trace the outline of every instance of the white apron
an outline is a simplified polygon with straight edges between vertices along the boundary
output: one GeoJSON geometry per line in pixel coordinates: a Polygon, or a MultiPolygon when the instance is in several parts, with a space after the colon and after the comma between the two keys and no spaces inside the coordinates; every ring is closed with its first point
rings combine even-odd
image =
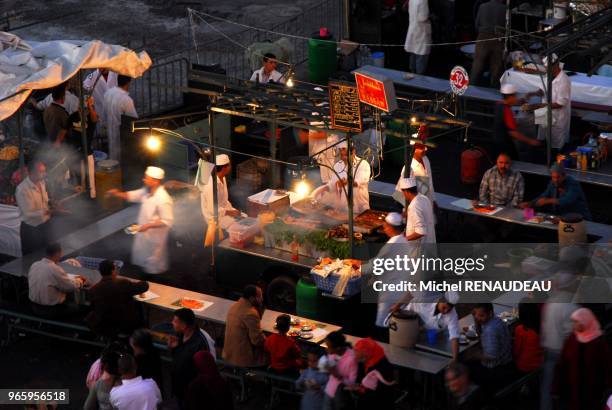
{"type": "Polygon", "coordinates": [[[409,0],[409,5],[408,9],[409,15],[409,25],[405,41],[404,48],[406,52],[421,55],[426,55],[430,54],[431,34],[431,25],[429,19],[429,15],[428,0],[409,0]]]}
{"type": "MultiPolygon", "coordinates": [[[[371,168],[368,162],[356,156],[353,163],[354,181],[357,185],[353,190],[353,204],[354,216],[358,215],[364,211],[370,208],[369,203],[369,192],[368,187],[371,174],[371,168]]],[[[338,175],[333,174],[328,184],[330,192],[334,193],[337,192],[336,182],[338,181],[338,176],[342,179],[347,178],[347,165],[341,160],[334,165],[334,169],[338,175]]],[[[341,191],[338,200],[341,207],[348,210],[348,203],[343,191],[341,191]]]]}
{"type": "Polygon", "coordinates": [[[167,244],[169,231],[173,221],[172,199],[164,188],[160,186],[153,195],[149,195],[145,188],[128,192],[128,200],[131,202],[140,202],[141,204],[137,223],[141,225],[155,221],[161,220],[166,226],[164,227],[152,228],[144,232],[137,233],[135,236],[132,249],[132,256],[131,260],[132,264],[139,266],[146,272],[150,274],[162,273],[168,270],[168,249],[167,244]]]}

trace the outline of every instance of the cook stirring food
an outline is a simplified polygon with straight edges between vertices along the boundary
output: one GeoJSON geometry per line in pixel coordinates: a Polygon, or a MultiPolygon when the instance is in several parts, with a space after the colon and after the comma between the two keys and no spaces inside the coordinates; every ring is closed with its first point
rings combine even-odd
{"type": "MultiPolygon", "coordinates": [[[[333,167],[334,171],[328,183],[316,189],[312,195],[315,199],[319,199],[324,192],[336,192],[340,208],[341,207],[348,208],[347,198],[343,190],[347,189],[348,179],[348,146],[346,141],[342,141],[337,146],[340,152],[341,160],[337,162],[333,167]]],[[[369,203],[369,194],[368,187],[371,174],[371,168],[369,163],[365,160],[357,156],[354,147],[351,156],[354,179],[353,200],[353,206],[354,214],[357,215],[370,208],[369,203]]]]}
{"type": "MultiPolygon", "coordinates": [[[[227,182],[226,176],[231,174],[232,167],[229,156],[225,154],[221,154],[216,156],[215,162],[217,179],[218,216],[220,225],[226,231],[236,220],[241,214],[239,210],[235,209],[229,200],[227,182]]],[[[203,216],[206,223],[212,220],[214,215],[213,180],[212,174],[208,179],[208,183],[201,189],[201,207],[203,216]]]]}
{"type": "Polygon", "coordinates": [[[141,207],[139,212],[137,232],[135,236],[132,251],[132,264],[139,266],[148,274],[159,274],[168,270],[168,250],[167,246],[168,234],[174,220],[172,199],[162,185],[165,174],[164,170],[158,167],[148,166],[143,179],[144,185],[141,189],[125,192],[114,189],[108,191],[107,194],[132,202],[141,202],[141,207]]]}

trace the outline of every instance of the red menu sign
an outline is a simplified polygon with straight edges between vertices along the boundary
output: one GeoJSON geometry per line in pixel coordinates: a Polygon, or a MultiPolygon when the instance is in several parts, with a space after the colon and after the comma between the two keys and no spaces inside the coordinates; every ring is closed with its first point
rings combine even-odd
{"type": "Polygon", "coordinates": [[[389,80],[385,78],[375,78],[379,76],[367,75],[362,72],[355,72],[356,82],[360,101],[380,109],[387,112],[392,111],[397,108],[397,104],[395,100],[395,93],[393,83],[389,80]]]}

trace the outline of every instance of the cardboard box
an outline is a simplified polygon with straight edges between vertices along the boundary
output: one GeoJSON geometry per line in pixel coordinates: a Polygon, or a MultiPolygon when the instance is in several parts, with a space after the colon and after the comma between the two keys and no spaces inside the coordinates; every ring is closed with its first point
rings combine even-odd
{"type": "Polygon", "coordinates": [[[290,198],[288,193],[282,194],[277,193],[276,190],[271,189],[267,189],[249,197],[247,201],[247,214],[251,217],[257,217],[262,212],[271,211],[277,214],[282,214],[288,211],[290,204],[290,198]]]}

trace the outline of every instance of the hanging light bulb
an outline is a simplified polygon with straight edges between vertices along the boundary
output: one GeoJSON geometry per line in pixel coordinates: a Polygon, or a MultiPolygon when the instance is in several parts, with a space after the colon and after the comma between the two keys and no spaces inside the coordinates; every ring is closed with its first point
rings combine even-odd
{"type": "Polygon", "coordinates": [[[161,147],[161,142],[160,138],[153,135],[151,135],[146,139],[145,144],[146,148],[150,151],[155,152],[159,151],[161,147]]]}
{"type": "Polygon", "coordinates": [[[293,79],[291,77],[287,79],[286,85],[287,87],[292,88],[294,85],[293,79]]]}

